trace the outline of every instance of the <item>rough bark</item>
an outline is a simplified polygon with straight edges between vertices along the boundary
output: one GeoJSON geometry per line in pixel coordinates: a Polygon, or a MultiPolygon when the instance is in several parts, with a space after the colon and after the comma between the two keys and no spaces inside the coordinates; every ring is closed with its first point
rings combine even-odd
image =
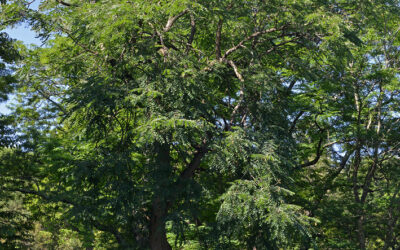
{"type": "Polygon", "coordinates": [[[168,250],[172,249],[167,240],[165,226],[165,220],[167,216],[168,212],[167,197],[163,194],[163,190],[168,186],[169,181],[168,179],[170,174],[171,168],[170,156],[169,151],[169,145],[166,143],[162,144],[157,142],[155,146],[158,153],[155,164],[156,164],[156,171],[161,177],[155,190],[155,196],[154,196],[151,210],[150,223],[150,238],[149,240],[150,248],[154,250],[168,250]]]}
{"type": "Polygon", "coordinates": [[[152,250],[170,250],[172,249],[170,245],[167,240],[165,226],[165,218],[167,214],[166,208],[165,204],[158,199],[157,199],[153,202],[152,206],[152,210],[150,226],[150,246],[152,250]]]}
{"type": "Polygon", "coordinates": [[[364,230],[364,215],[361,215],[358,219],[357,223],[358,231],[358,236],[360,248],[362,250],[366,249],[366,245],[365,242],[366,242],[364,230]]]}

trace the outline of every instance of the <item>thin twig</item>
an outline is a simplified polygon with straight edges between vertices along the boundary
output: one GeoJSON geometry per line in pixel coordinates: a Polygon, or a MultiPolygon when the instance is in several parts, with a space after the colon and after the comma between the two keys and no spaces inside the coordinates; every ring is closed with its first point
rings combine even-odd
{"type": "Polygon", "coordinates": [[[286,28],[286,26],[284,26],[278,29],[276,28],[272,28],[267,30],[255,32],[249,36],[245,38],[236,45],[226,51],[223,57],[223,58],[227,58],[230,54],[242,47],[244,43],[248,41],[256,38],[261,35],[274,32],[286,28]]]}

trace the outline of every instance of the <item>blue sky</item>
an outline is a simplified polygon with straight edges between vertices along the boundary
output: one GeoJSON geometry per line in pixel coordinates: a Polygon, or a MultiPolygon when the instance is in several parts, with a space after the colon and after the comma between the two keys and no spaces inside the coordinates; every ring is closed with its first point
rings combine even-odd
{"type": "MultiPolygon", "coordinates": [[[[12,38],[23,41],[25,45],[35,44],[40,46],[41,42],[36,36],[35,32],[31,31],[27,24],[22,24],[12,28],[8,28],[4,30],[2,30],[2,32],[6,32],[12,38]]],[[[10,101],[6,102],[0,103],[0,114],[6,114],[10,113],[10,111],[7,107],[7,106],[11,100],[11,103],[13,98],[14,97],[10,96],[10,101]]],[[[40,2],[39,0],[33,2],[30,6],[30,8],[35,9],[37,9],[40,2]]]]}
{"type": "MultiPolygon", "coordinates": [[[[2,31],[4,31],[8,33],[10,37],[23,41],[26,44],[40,44],[40,40],[36,38],[36,34],[32,31],[30,29],[27,24],[21,24],[12,29],[8,28],[2,31]]],[[[29,6],[29,8],[36,10],[37,10],[41,1],[39,0],[34,0],[29,6]]]]}
{"type": "Polygon", "coordinates": [[[25,26],[25,24],[22,24],[12,29],[8,28],[3,31],[9,34],[8,35],[12,38],[23,41],[24,43],[28,45],[31,44],[35,44],[39,45],[42,43],[41,42],[37,37],[36,39],[36,35],[32,30],[31,32],[30,28],[25,26]]]}

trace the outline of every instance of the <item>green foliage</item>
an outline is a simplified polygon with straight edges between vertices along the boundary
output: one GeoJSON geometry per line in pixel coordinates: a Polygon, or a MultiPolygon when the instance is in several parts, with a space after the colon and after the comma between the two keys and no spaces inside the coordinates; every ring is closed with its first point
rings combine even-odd
{"type": "Polygon", "coordinates": [[[398,1],[236,1],[119,1],[40,1],[39,11],[30,9],[27,0],[1,2],[1,27],[26,23],[43,39],[44,46],[27,48],[17,44],[2,33],[0,40],[1,71],[0,96],[3,101],[15,85],[18,101],[11,116],[0,120],[4,133],[0,158],[1,212],[8,214],[6,198],[13,197],[11,203],[21,201],[21,209],[1,230],[0,240],[16,246],[32,238],[32,248],[71,249],[77,248],[116,249],[242,249],[367,249],[389,249],[398,247],[399,224],[398,141],[399,88],[397,27],[400,10],[398,1]]]}
{"type": "Polygon", "coordinates": [[[32,235],[30,235],[28,231],[32,229],[32,219],[29,212],[23,206],[23,197],[13,195],[0,193],[2,200],[0,203],[0,240],[1,246],[5,249],[25,249],[31,245],[32,239],[32,235]]]}

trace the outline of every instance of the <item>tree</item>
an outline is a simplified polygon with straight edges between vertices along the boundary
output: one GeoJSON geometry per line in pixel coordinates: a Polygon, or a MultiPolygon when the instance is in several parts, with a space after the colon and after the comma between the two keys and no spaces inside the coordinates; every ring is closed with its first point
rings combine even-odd
{"type": "MultiPolygon", "coordinates": [[[[29,208],[32,213],[53,225],[55,234],[63,228],[73,230],[88,249],[102,243],[106,248],[171,249],[171,244],[191,244],[195,248],[252,249],[274,249],[319,246],[332,247],[330,229],[342,241],[349,228],[342,230],[326,222],[331,213],[328,205],[344,200],[357,221],[350,221],[359,243],[349,243],[365,249],[367,237],[385,239],[387,248],[396,246],[396,226],[398,222],[397,184],[392,182],[396,165],[394,120],[387,117],[397,103],[394,92],[385,92],[385,85],[397,90],[397,77],[394,65],[374,63],[371,58],[381,59],[389,47],[377,45],[371,34],[381,28],[382,20],[377,18],[377,23],[364,19],[371,6],[364,2],[361,14],[354,11],[357,2],[295,1],[119,1],[42,1],[39,11],[29,10],[25,1],[10,1],[4,8],[3,23],[21,20],[29,22],[47,44],[43,47],[20,50],[23,57],[17,74],[19,103],[14,114],[20,147],[9,154],[21,156],[17,172],[9,171],[13,165],[5,165],[7,175],[2,180],[2,191],[22,193],[35,204],[29,208]],[[376,215],[388,208],[391,213],[382,217],[391,225],[384,236],[366,229],[367,204],[379,204],[376,215]],[[371,186],[379,165],[388,181],[378,182],[389,199],[369,201],[371,186]],[[341,172],[346,169],[351,173],[350,183],[341,172]],[[343,188],[339,192],[329,193],[334,187],[343,188]],[[56,216],[51,220],[49,211],[56,216]]],[[[394,32],[396,4],[375,2],[387,10],[394,22],[384,26],[394,32]]],[[[394,43],[385,57],[394,64],[396,51],[394,43]]],[[[351,219],[334,217],[337,222],[344,224],[351,219]]],[[[377,13],[386,13],[377,8],[377,13]]]]}
{"type": "MultiPolygon", "coordinates": [[[[32,223],[30,219],[29,213],[22,205],[24,200],[19,194],[4,192],[0,189],[0,242],[3,247],[10,249],[22,247],[26,247],[29,245],[31,238],[28,232],[32,227],[32,223]]],[[[10,38],[6,32],[0,32],[0,102],[6,101],[9,93],[10,93],[15,85],[16,80],[13,74],[12,64],[19,60],[20,58],[17,48],[16,41],[10,38]]],[[[13,131],[11,127],[13,120],[11,116],[0,114],[0,150],[2,165],[0,168],[2,173],[1,179],[6,172],[4,166],[11,161],[8,157],[9,147],[13,146],[15,142],[13,131]]]]}
{"type": "MultiPolygon", "coordinates": [[[[348,46],[350,55],[340,59],[342,65],[332,74],[319,79],[320,84],[316,85],[314,97],[317,101],[313,104],[315,111],[310,112],[298,119],[297,123],[305,128],[309,127],[310,119],[315,119],[316,126],[321,127],[320,142],[317,147],[317,157],[324,158],[324,162],[318,162],[318,168],[304,170],[302,178],[311,175],[312,186],[303,184],[304,198],[312,200],[306,206],[313,215],[322,220],[319,236],[323,242],[323,246],[327,248],[337,247],[349,249],[364,249],[397,248],[398,240],[394,239],[392,225],[397,224],[397,216],[393,216],[393,211],[398,211],[398,206],[396,177],[392,176],[398,163],[397,125],[398,87],[399,82],[396,63],[398,55],[397,49],[396,20],[399,10],[397,5],[383,1],[377,1],[363,6],[355,12],[352,8],[343,9],[351,19],[356,20],[360,25],[357,36],[361,38],[361,43],[348,46]],[[388,190],[389,186],[395,189],[388,190]]],[[[308,131],[305,137],[313,135],[308,131]]]]}

